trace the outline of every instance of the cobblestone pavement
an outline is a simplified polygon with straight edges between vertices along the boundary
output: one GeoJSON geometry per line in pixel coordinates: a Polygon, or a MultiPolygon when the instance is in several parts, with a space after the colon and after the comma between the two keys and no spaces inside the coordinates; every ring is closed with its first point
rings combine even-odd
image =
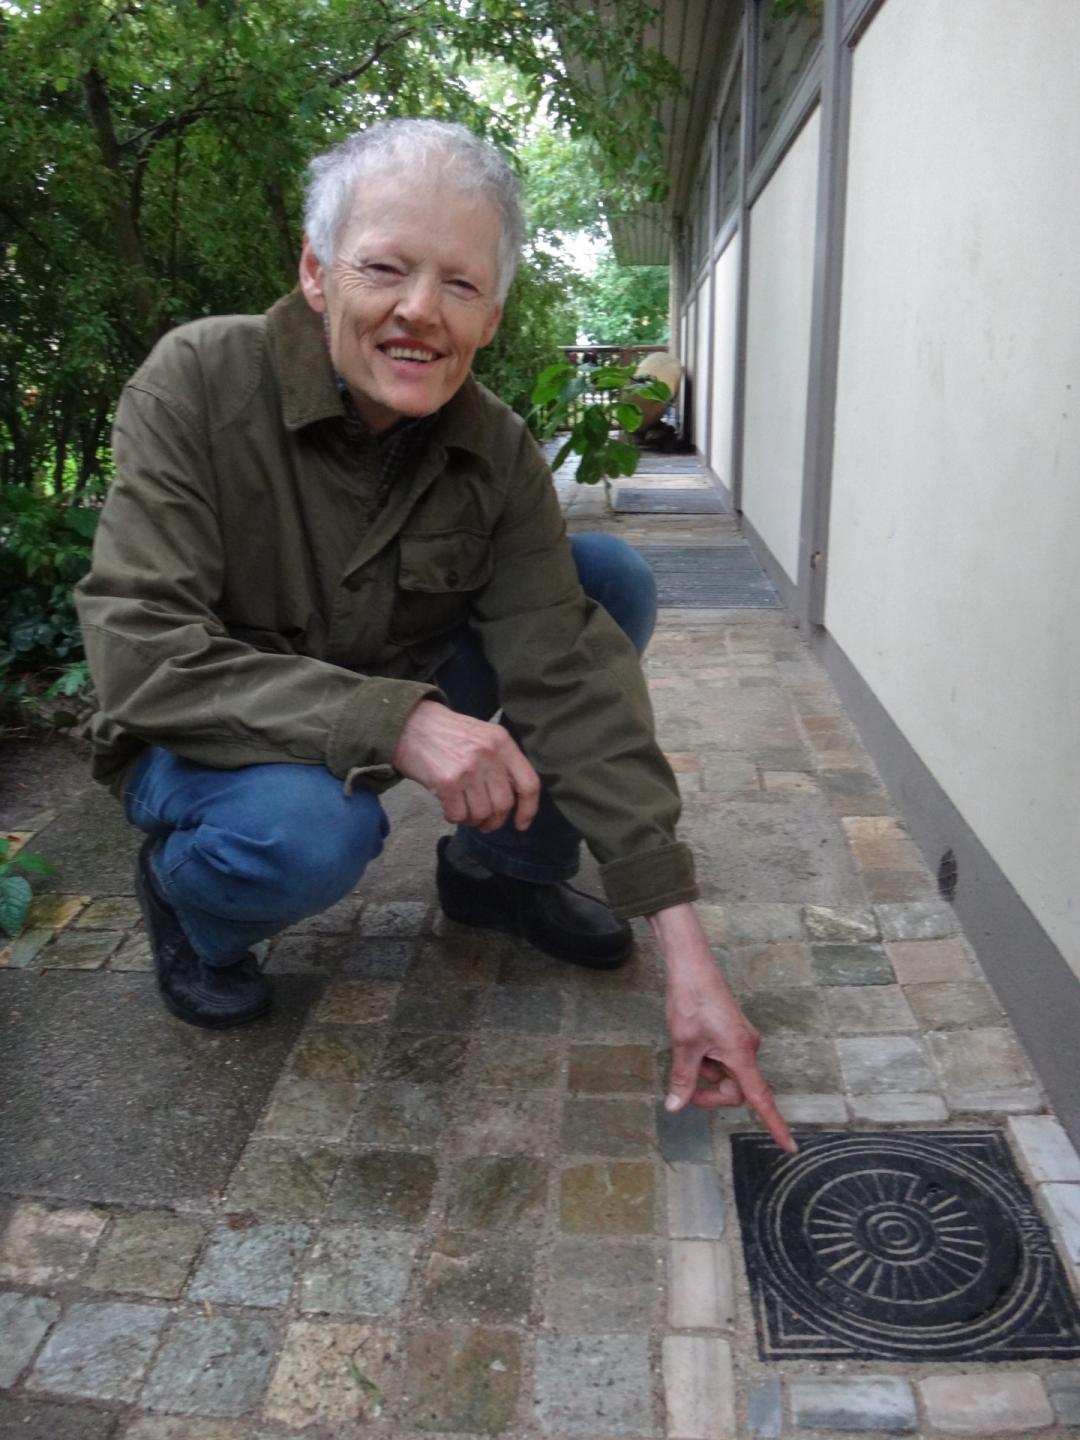
{"type": "MultiPolygon", "coordinates": [[[[311,1440],[492,1434],[512,1440],[726,1440],[730,1437],[1080,1434],[1080,1369],[1048,1361],[984,1365],[759,1360],[731,1189],[729,1135],[754,1128],[745,1114],[666,1116],[660,1105],[665,1056],[662,973],[643,924],[633,962],[611,975],[574,971],[514,942],[444,924],[433,899],[433,852],[442,817],[424,794],[403,785],[388,798],[395,831],[359,894],[275,941],[266,960],[281,996],[274,1018],[220,1037],[181,1026],[157,1005],[131,887],[132,844],[106,798],[88,793],[60,814],[29,817],[18,834],[61,864],[58,887],[36,899],[28,931],[0,955],[6,1121],[0,1156],[0,1434],[6,1440],[311,1440]]],[[[822,670],[784,612],[665,611],[646,664],[660,733],[686,799],[683,833],[698,853],[704,918],[718,959],[764,1036],[763,1065],[796,1129],[1002,1128],[1053,1227],[1072,1282],[1080,1265],[1080,1167],[970,949],[892,806],[822,670]]],[[[736,541],[731,517],[605,517],[597,494],[571,494],[569,522],[659,544],[736,541]]]]}

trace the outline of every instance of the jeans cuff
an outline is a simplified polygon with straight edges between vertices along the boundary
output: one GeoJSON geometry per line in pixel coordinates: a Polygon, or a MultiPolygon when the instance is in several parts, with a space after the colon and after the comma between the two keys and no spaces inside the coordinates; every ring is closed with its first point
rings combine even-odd
{"type": "Polygon", "coordinates": [[[463,850],[470,858],[499,875],[537,884],[556,884],[570,879],[577,874],[580,864],[579,852],[575,849],[573,854],[560,859],[519,847],[508,847],[491,840],[473,828],[459,826],[456,837],[463,850]]]}

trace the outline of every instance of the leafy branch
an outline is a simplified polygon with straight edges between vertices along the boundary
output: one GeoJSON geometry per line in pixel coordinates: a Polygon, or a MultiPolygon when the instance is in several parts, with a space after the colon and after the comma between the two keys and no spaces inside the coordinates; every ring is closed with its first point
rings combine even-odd
{"type": "Polygon", "coordinates": [[[642,423],[642,411],[636,401],[668,403],[673,396],[667,384],[652,377],[637,378],[634,366],[579,366],[566,361],[547,367],[538,377],[532,395],[532,419],[541,437],[548,439],[565,429],[570,433],[552,461],[552,470],[556,472],[572,453],[580,456],[576,473],[577,483],[590,484],[633,475],[638,467],[639,448],[620,438],[611,438],[613,428],[632,434],[642,423]],[[582,396],[600,396],[582,404],[582,396]]]}

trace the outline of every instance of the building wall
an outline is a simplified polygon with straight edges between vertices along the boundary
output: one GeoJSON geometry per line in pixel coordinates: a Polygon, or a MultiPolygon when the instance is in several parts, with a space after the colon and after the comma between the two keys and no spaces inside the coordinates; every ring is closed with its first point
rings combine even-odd
{"type": "MultiPolygon", "coordinates": [[[[929,5],[923,0],[887,0],[854,51],[840,346],[825,626],[1075,971],[1080,972],[1080,561],[1080,245],[1080,187],[1074,182],[1080,131],[1076,57],[1080,52],[1080,6],[1073,0],[1043,0],[1031,7],[1000,0],[929,5]]],[[[787,415],[784,442],[769,454],[761,437],[768,408],[765,378],[795,331],[802,355],[803,265],[788,263],[787,294],[768,298],[786,268],[778,253],[785,217],[787,254],[805,255],[801,211],[806,176],[800,169],[763,224],[755,211],[751,275],[758,306],[754,424],[748,513],[786,567],[791,561],[799,468],[787,415]],[[783,484],[773,479],[779,462],[791,467],[783,484]]],[[[784,381],[794,383],[794,362],[789,355],[784,381]]]]}
{"type": "Polygon", "coordinates": [[[708,442],[708,430],[710,379],[713,368],[710,353],[710,283],[707,277],[697,291],[696,310],[697,320],[694,365],[696,392],[694,427],[694,440],[698,449],[705,454],[708,442]]]}
{"type": "Polygon", "coordinates": [[[735,352],[737,318],[739,253],[741,238],[737,231],[715,263],[713,279],[714,291],[714,316],[712,349],[711,416],[710,443],[708,461],[713,472],[727,488],[732,485],[732,447],[734,414],[735,352]]]}
{"type": "Polygon", "coordinates": [[[797,577],[811,313],[820,113],[815,109],[750,212],[748,327],[742,509],[790,580],[797,577]]]}

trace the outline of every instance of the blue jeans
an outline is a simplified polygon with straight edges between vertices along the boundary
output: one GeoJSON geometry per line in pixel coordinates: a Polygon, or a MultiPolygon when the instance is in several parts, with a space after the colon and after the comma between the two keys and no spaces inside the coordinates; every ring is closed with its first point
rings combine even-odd
{"type": "MultiPolygon", "coordinates": [[[[363,789],[347,796],[339,779],[317,764],[260,764],[229,770],[212,769],[155,746],[137,765],[124,794],[129,821],[158,841],[150,860],[160,888],[174,908],[193,947],[209,964],[233,964],[254,944],[326,908],[351,891],[382,848],[390,826],[378,797],[363,789]]],[[[490,834],[462,826],[458,834],[467,853],[494,871],[545,884],[565,879],[577,872],[580,838],[544,791],[536,819],[527,831],[518,833],[510,822],[490,834]]],[[[573,553],[584,592],[606,608],[642,654],[656,620],[656,590],[650,569],[636,552],[616,537],[590,534],[572,537],[573,553]]],[[[462,630],[455,652],[435,677],[454,710],[487,720],[499,707],[496,678],[472,633],[462,630]]]]}

